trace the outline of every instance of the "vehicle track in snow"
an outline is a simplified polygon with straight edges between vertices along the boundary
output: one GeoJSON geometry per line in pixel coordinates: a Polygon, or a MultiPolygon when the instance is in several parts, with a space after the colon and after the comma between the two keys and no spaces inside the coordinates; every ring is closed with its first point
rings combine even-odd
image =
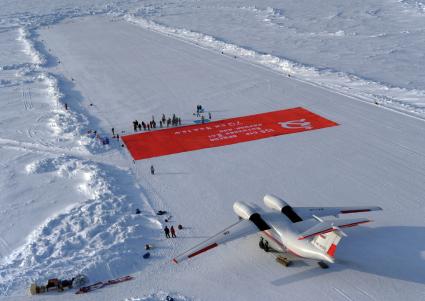
{"type": "Polygon", "coordinates": [[[28,87],[24,87],[24,84],[21,84],[21,97],[25,110],[32,110],[34,107],[32,100],[31,89],[28,87]]]}
{"type": "Polygon", "coordinates": [[[334,291],[335,291],[341,296],[345,299],[349,301],[353,301],[353,299],[349,297],[349,295],[342,290],[342,289],[334,287],[334,291]]]}

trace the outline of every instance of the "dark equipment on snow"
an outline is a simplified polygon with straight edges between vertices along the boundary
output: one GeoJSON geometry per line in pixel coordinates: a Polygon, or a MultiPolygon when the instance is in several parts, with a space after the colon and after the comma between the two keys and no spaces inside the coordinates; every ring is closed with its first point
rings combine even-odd
{"type": "Polygon", "coordinates": [[[79,288],[89,283],[89,281],[88,277],[82,274],[77,274],[79,275],[75,276],[73,283],[73,287],[78,288],[79,288]]]}
{"type": "Polygon", "coordinates": [[[32,295],[43,293],[54,290],[55,291],[62,292],[66,288],[70,289],[74,287],[79,287],[86,284],[88,282],[88,278],[84,275],[80,274],[75,277],[71,279],[67,279],[61,280],[57,278],[53,278],[48,280],[47,285],[43,286],[39,286],[35,283],[31,284],[30,289],[31,296],[32,295]]]}
{"type": "Polygon", "coordinates": [[[285,267],[289,267],[287,266],[291,265],[291,261],[290,261],[286,258],[280,255],[276,257],[276,261],[281,264],[285,266],[285,267]]]}
{"type": "Polygon", "coordinates": [[[318,263],[319,267],[321,267],[323,269],[328,269],[329,268],[328,264],[322,261],[319,261],[318,263]]]}

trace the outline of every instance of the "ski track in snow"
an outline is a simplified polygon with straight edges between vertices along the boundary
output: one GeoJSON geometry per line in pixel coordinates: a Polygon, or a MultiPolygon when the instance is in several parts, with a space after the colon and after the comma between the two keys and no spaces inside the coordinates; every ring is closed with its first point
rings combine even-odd
{"type": "Polygon", "coordinates": [[[346,300],[351,301],[353,301],[353,299],[348,296],[343,290],[338,288],[334,288],[335,291],[346,300]]]}

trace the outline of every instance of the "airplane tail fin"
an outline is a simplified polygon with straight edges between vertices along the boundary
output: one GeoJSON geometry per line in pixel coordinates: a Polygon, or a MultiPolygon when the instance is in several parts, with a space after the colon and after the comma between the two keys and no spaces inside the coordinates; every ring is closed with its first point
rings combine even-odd
{"type": "Polygon", "coordinates": [[[351,227],[370,222],[370,220],[365,218],[348,219],[328,220],[324,221],[316,217],[319,221],[319,223],[307,230],[300,234],[298,239],[301,240],[309,238],[312,238],[311,243],[319,249],[326,253],[331,257],[334,257],[336,247],[340,241],[342,237],[347,235],[340,229],[351,227]]]}
{"type": "Polygon", "coordinates": [[[311,242],[312,244],[321,250],[329,255],[329,256],[334,257],[337,246],[341,239],[343,235],[342,235],[341,231],[337,230],[331,232],[317,235],[311,242]]]}

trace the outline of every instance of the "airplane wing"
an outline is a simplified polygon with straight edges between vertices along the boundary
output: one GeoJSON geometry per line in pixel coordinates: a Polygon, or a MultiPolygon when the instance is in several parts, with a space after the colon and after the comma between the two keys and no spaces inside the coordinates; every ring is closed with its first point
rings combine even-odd
{"type": "Polygon", "coordinates": [[[340,214],[358,213],[382,210],[382,207],[372,206],[355,206],[351,207],[294,207],[292,208],[303,220],[313,218],[313,215],[318,217],[329,216],[337,216],[340,214]]]}
{"type": "Polygon", "coordinates": [[[324,234],[343,228],[353,227],[362,224],[367,223],[372,221],[366,218],[357,218],[355,219],[347,219],[329,220],[317,223],[317,224],[305,231],[300,234],[298,239],[301,240],[312,237],[318,235],[324,234]]]}
{"type": "Polygon", "coordinates": [[[228,227],[211,237],[188,250],[174,258],[172,262],[179,263],[187,259],[191,258],[225,243],[256,233],[260,230],[249,220],[241,220],[236,223],[228,227]]]}

